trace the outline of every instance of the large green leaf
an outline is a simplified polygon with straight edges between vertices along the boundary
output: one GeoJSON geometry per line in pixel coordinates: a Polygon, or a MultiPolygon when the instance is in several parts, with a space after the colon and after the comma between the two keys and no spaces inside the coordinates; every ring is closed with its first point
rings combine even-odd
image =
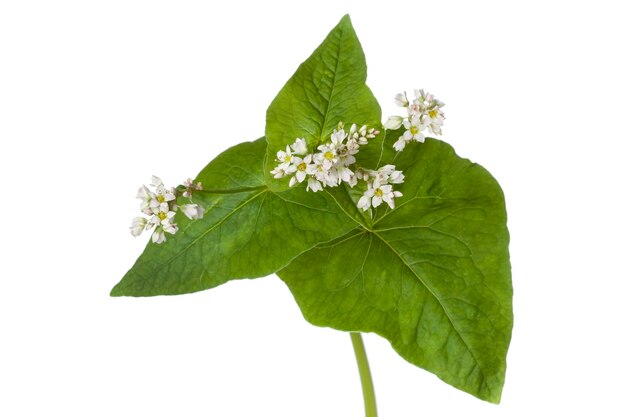
{"type": "MultiPolygon", "coordinates": [[[[307,320],[314,324],[347,331],[374,332],[388,339],[399,354],[410,362],[434,373],[448,383],[487,401],[499,403],[503,383],[512,325],[512,293],[504,199],[499,185],[485,169],[457,156],[448,144],[430,138],[423,144],[411,144],[394,162],[406,174],[406,182],[396,188],[404,193],[394,210],[378,209],[369,223],[356,216],[351,208],[343,207],[360,225],[333,242],[321,244],[300,256],[278,274],[288,285],[307,320]]],[[[353,205],[353,198],[335,198],[340,204],[353,205]]]]}
{"type": "Polygon", "coordinates": [[[353,228],[355,224],[341,209],[329,194],[306,192],[302,186],[278,194],[269,190],[264,182],[265,138],[256,141],[243,143],[227,150],[210,163],[195,179],[203,183],[205,190],[194,193],[193,201],[207,208],[204,219],[191,221],[180,213],[175,218],[181,230],[160,246],[150,242],[134,265],[111,292],[113,296],[144,296],[189,293],[214,287],[232,279],[261,277],[268,275],[285,266],[296,256],[321,242],[331,240],[353,228]]]}
{"type": "MultiPolygon", "coordinates": [[[[366,84],[366,66],[364,54],[349,17],[346,15],[307,60],[302,63],[271,104],[267,110],[266,133],[268,144],[268,167],[275,165],[274,159],[277,151],[282,150],[300,137],[306,139],[310,152],[321,143],[327,141],[330,135],[340,121],[347,123],[380,127],[381,113],[379,104],[366,84]]],[[[287,188],[287,181],[273,179],[268,170],[265,177],[271,190],[283,190],[287,188]]]]}

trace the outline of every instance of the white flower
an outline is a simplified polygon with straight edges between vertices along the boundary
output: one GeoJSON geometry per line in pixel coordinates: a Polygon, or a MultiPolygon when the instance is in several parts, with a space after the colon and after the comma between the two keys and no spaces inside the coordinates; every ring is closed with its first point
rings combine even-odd
{"type": "Polygon", "coordinates": [[[160,225],[165,221],[166,221],[170,222],[171,220],[175,215],[175,211],[170,211],[168,207],[165,207],[165,210],[160,210],[164,207],[160,206],[155,212],[148,222],[154,225],[160,225]]]}
{"type": "Polygon", "coordinates": [[[158,244],[162,243],[166,240],[165,236],[164,231],[161,227],[157,227],[153,233],[152,235],[152,239],[153,243],[158,244]]]}
{"type": "Polygon", "coordinates": [[[163,222],[162,222],[161,226],[165,232],[172,234],[175,234],[178,230],[178,228],[177,224],[171,223],[169,221],[165,221],[163,222]]]}
{"type": "Polygon", "coordinates": [[[312,170],[314,165],[312,162],[313,154],[308,154],[310,155],[306,155],[304,159],[296,158],[293,159],[293,165],[295,168],[295,174],[290,180],[289,187],[302,182],[306,179],[308,173],[312,170]]]}
{"type": "Polygon", "coordinates": [[[406,143],[406,141],[402,135],[393,145],[393,148],[398,152],[402,151],[405,147],[406,143]]]}
{"type": "Polygon", "coordinates": [[[406,93],[400,93],[395,96],[395,103],[400,107],[408,107],[409,103],[407,96],[406,98],[406,93]]]}
{"type": "Polygon", "coordinates": [[[336,174],[339,180],[338,183],[340,183],[343,181],[350,183],[354,174],[354,172],[350,170],[347,166],[341,165],[336,165],[335,168],[337,174],[336,174]]]}
{"type": "Polygon", "coordinates": [[[166,240],[164,233],[166,232],[171,234],[175,234],[178,230],[178,226],[172,222],[173,218],[175,215],[175,211],[164,211],[158,210],[148,221],[148,227],[156,226],[152,236],[152,241],[158,244],[162,243],[166,240]]]}
{"type": "MultiPolygon", "coordinates": [[[[150,207],[153,212],[155,212],[156,207],[169,207],[168,203],[175,200],[176,198],[174,189],[167,189],[162,182],[158,177],[153,176],[153,186],[156,186],[156,191],[154,197],[150,202],[150,207]]],[[[165,210],[162,208],[160,208],[160,210],[165,210]]]]}
{"type": "Polygon", "coordinates": [[[143,217],[137,217],[133,219],[131,227],[130,226],[131,234],[136,237],[140,235],[146,228],[147,223],[147,219],[143,217]]]}
{"type": "Polygon", "coordinates": [[[398,184],[404,182],[404,176],[402,171],[397,171],[394,165],[385,165],[376,172],[376,178],[380,184],[389,184],[387,183],[398,184]]]}
{"type": "Polygon", "coordinates": [[[155,198],[155,194],[151,191],[144,185],[139,188],[137,193],[136,198],[143,200],[140,205],[140,210],[148,215],[152,214],[150,207],[151,199],[155,198]]]}
{"type": "Polygon", "coordinates": [[[363,210],[363,211],[367,211],[371,206],[371,199],[373,195],[373,192],[370,187],[370,184],[368,184],[368,188],[364,193],[364,194],[359,200],[357,203],[357,208],[359,208],[363,210]]]}
{"type": "Polygon", "coordinates": [[[283,178],[286,174],[285,170],[283,168],[277,167],[274,170],[270,171],[270,174],[272,174],[274,178],[278,179],[283,178]]]}
{"type": "Polygon", "coordinates": [[[344,148],[346,154],[354,155],[359,152],[359,149],[360,145],[358,139],[350,138],[347,142],[344,148]]]}
{"type": "Polygon", "coordinates": [[[403,140],[406,141],[414,140],[420,142],[425,142],[425,137],[423,131],[425,130],[425,126],[420,123],[419,115],[413,115],[410,119],[403,122],[404,127],[407,129],[404,133],[402,137],[403,140]]]}
{"type": "Polygon", "coordinates": [[[391,130],[396,130],[402,126],[404,119],[403,117],[399,116],[390,116],[384,126],[385,128],[391,130]]]}
{"type": "Polygon", "coordinates": [[[169,222],[170,221],[164,220],[162,224],[156,227],[152,235],[152,241],[156,244],[162,243],[166,241],[165,232],[172,234],[175,234],[178,230],[178,226],[169,222]]]}
{"type": "Polygon", "coordinates": [[[347,136],[344,130],[340,129],[341,130],[334,130],[332,134],[331,135],[331,145],[333,149],[337,149],[342,145],[343,141],[347,136]]]}
{"type": "Polygon", "coordinates": [[[317,179],[313,177],[309,177],[307,184],[306,192],[310,190],[314,192],[321,191],[322,189],[322,184],[317,179]]]}
{"type": "Polygon", "coordinates": [[[365,211],[371,206],[375,208],[379,206],[384,200],[392,209],[395,208],[395,204],[394,197],[402,197],[402,193],[398,191],[393,191],[392,185],[386,184],[387,185],[382,185],[376,180],[371,183],[368,183],[368,188],[358,202],[357,207],[365,211]]]}
{"type": "Polygon", "coordinates": [[[277,160],[282,163],[278,165],[278,166],[286,171],[287,171],[287,167],[292,164],[292,159],[293,159],[291,146],[287,145],[285,151],[278,151],[277,154],[277,160]]]}
{"type": "Polygon", "coordinates": [[[441,126],[443,125],[445,117],[439,106],[435,106],[428,110],[427,114],[429,121],[428,127],[431,132],[438,135],[442,134],[441,130],[441,126]]]}
{"type": "Polygon", "coordinates": [[[332,144],[325,144],[317,147],[322,152],[315,154],[317,162],[323,164],[325,169],[328,170],[338,161],[337,152],[332,144]]]}
{"type": "Polygon", "coordinates": [[[292,146],[293,151],[295,154],[304,155],[307,153],[307,146],[305,140],[301,138],[297,138],[293,145],[292,146]]]}
{"type": "Polygon", "coordinates": [[[184,204],[186,205],[181,205],[180,208],[183,212],[188,218],[193,220],[200,219],[203,217],[205,211],[202,207],[197,204],[184,204]]]}

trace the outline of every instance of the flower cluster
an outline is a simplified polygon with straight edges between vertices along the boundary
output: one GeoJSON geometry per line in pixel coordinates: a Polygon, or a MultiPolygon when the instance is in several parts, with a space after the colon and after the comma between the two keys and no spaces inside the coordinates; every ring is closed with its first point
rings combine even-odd
{"type": "MultiPolygon", "coordinates": [[[[297,138],[293,144],[287,145],[285,150],[276,152],[278,165],[270,172],[276,179],[290,177],[289,186],[292,187],[307,180],[306,191],[320,192],[324,187],[335,187],[344,182],[353,187],[361,181],[365,182],[367,187],[357,203],[357,207],[364,211],[380,206],[384,201],[391,209],[395,208],[395,198],[403,196],[402,192],[393,190],[393,186],[404,182],[404,174],[396,169],[395,165],[386,165],[376,171],[358,166],[355,155],[359,152],[359,147],[367,144],[369,139],[375,138],[380,132],[373,128],[362,127],[352,124],[348,132],[344,131],[344,124],[340,122],[338,126],[332,133],[329,141],[317,147],[318,152],[308,153],[306,141],[302,138],[297,138]]],[[[393,146],[398,153],[404,149],[407,142],[411,141],[424,142],[426,130],[440,136],[445,114],[440,110],[445,104],[422,90],[414,90],[415,98],[411,103],[404,92],[395,96],[396,105],[407,108],[407,117],[391,116],[385,124],[386,129],[396,130],[403,126],[406,130],[393,146]]]]}
{"type": "MultiPolygon", "coordinates": [[[[179,207],[189,219],[198,219],[202,218],[204,214],[204,210],[201,206],[192,203],[179,206],[176,204],[177,190],[174,188],[166,188],[159,177],[152,176],[152,190],[144,185],[140,187],[137,193],[137,198],[141,200],[140,209],[144,215],[149,217],[135,217],[130,228],[132,236],[139,236],[144,230],[148,230],[154,227],[154,231],[152,235],[152,242],[159,244],[166,240],[165,233],[175,234],[178,230],[178,226],[174,221],[174,217],[179,207]]],[[[190,199],[193,191],[202,190],[201,183],[194,183],[190,180],[187,180],[184,185],[185,189],[182,195],[190,199]]]]}
{"type": "Polygon", "coordinates": [[[441,135],[441,127],[443,124],[445,116],[441,109],[444,105],[444,103],[434,98],[432,94],[426,93],[422,90],[414,90],[415,98],[411,103],[404,92],[396,95],[395,100],[396,104],[407,109],[407,117],[397,116],[390,116],[385,124],[386,129],[395,130],[403,126],[406,130],[402,136],[395,142],[393,146],[396,151],[402,151],[408,141],[413,141],[424,142],[425,138],[424,133],[428,130],[434,134],[441,135]]]}
{"type": "Polygon", "coordinates": [[[357,203],[357,207],[364,211],[368,210],[371,206],[375,208],[379,206],[383,201],[387,203],[391,209],[395,208],[394,197],[400,197],[404,194],[398,191],[394,191],[392,184],[399,184],[405,181],[402,171],[397,171],[394,165],[386,165],[376,171],[362,170],[358,171],[362,177],[367,183],[367,189],[357,203]]]}
{"type": "Polygon", "coordinates": [[[369,139],[375,138],[379,133],[375,128],[359,127],[354,123],[347,133],[342,122],[333,132],[329,141],[317,147],[318,153],[308,153],[305,140],[298,137],[292,145],[287,145],[285,151],[277,151],[277,165],[271,172],[275,179],[291,176],[289,185],[293,186],[307,180],[307,191],[317,192],[326,187],[335,187],[344,182],[348,183],[351,187],[357,184],[358,178],[351,166],[356,162],[355,154],[359,153],[359,147],[367,144],[369,139]]]}
{"type": "Polygon", "coordinates": [[[395,205],[393,198],[403,196],[399,191],[394,191],[392,184],[398,184],[403,182],[404,176],[401,171],[397,171],[394,165],[387,165],[377,170],[371,170],[356,166],[356,155],[359,151],[360,146],[366,145],[369,139],[375,138],[379,133],[375,128],[359,127],[353,123],[347,133],[342,122],[332,133],[329,141],[317,147],[318,153],[307,153],[307,146],[304,139],[298,137],[292,145],[288,145],[285,150],[276,152],[278,165],[271,172],[275,179],[291,176],[289,185],[293,186],[307,180],[307,191],[317,192],[326,187],[335,187],[344,182],[353,188],[360,181],[366,182],[367,189],[359,201],[358,207],[366,212],[370,207],[378,207],[384,200],[392,209],[395,205]]]}

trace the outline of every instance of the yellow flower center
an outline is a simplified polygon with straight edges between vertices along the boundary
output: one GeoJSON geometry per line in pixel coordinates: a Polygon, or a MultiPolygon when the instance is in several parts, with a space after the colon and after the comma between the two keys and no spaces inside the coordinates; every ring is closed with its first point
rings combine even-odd
{"type": "Polygon", "coordinates": [[[417,126],[411,126],[410,129],[411,134],[413,135],[417,135],[419,132],[419,130],[417,126]]]}
{"type": "Polygon", "coordinates": [[[332,160],[334,158],[334,154],[330,151],[327,151],[324,155],[324,157],[328,160],[332,160]]]}
{"type": "Polygon", "coordinates": [[[380,197],[384,196],[383,195],[383,190],[382,192],[381,188],[377,188],[374,192],[375,196],[380,197]]]}
{"type": "Polygon", "coordinates": [[[159,212],[157,215],[161,221],[165,220],[167,217],[167,213],[163,212],[159,212]]]}
{"type": "Polygon", "coordinates": [[[156,198],[159,203],[163,203],[165,201],[165,197],[162,195],[157,195],[157,197],[156,198]]]}
{"type": "Polygon", "coordinates": [[[307,167],[306,163],[303,162],[301,163],[297,166],[297,169],[300,171],[306,171],[306,167],[307,167]]]}
{"type": "Polygon", "coordinates": [[[292,156],[290,155],[286,155],[285,158],[285,162],[291,162],[292,156]]]}
{"type": "Polygon", "coordinates": [[[430,118],[436,118],[438,114],[438,111],[436,110],[432,110],[428,113],[430,118]]]}

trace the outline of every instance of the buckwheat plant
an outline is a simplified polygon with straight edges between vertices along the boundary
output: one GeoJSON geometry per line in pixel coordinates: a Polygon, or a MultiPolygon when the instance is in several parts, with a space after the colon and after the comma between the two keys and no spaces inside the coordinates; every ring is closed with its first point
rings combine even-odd
{"type": "Polygon", "coordinates": [[[504,197],[496,180],[483,167],[458,156],[449,144],[426,135],[441,135],[444,121],[443,103],[422,89],[396,95],[395,102],[405,114],[389,116],[383,125],[380,106],[366,83],[365,57],[348,15],[344,17],[284,86],[267,109],[265,135],[255,141],[239,143],[216,157],[194,178],[175,188],[167,188],[158,177],[153,177],[151,187],[142,186],[137,194],[143,216],[133,219],[130,232],[135,235],[154,229],[143,254],[110,293],[114,296],[146,296],[182,294],[209,289],[233,280],[275,274],[289,287],[307,322],[350,333],[362,382],[366,417],[377,416],[373,386],[361,334],[368,331],[388,340],[395,351],[409,363],[433,373],[448,384],[493,404],[500,401],[512,328],[512,289],[504,197]]]}

